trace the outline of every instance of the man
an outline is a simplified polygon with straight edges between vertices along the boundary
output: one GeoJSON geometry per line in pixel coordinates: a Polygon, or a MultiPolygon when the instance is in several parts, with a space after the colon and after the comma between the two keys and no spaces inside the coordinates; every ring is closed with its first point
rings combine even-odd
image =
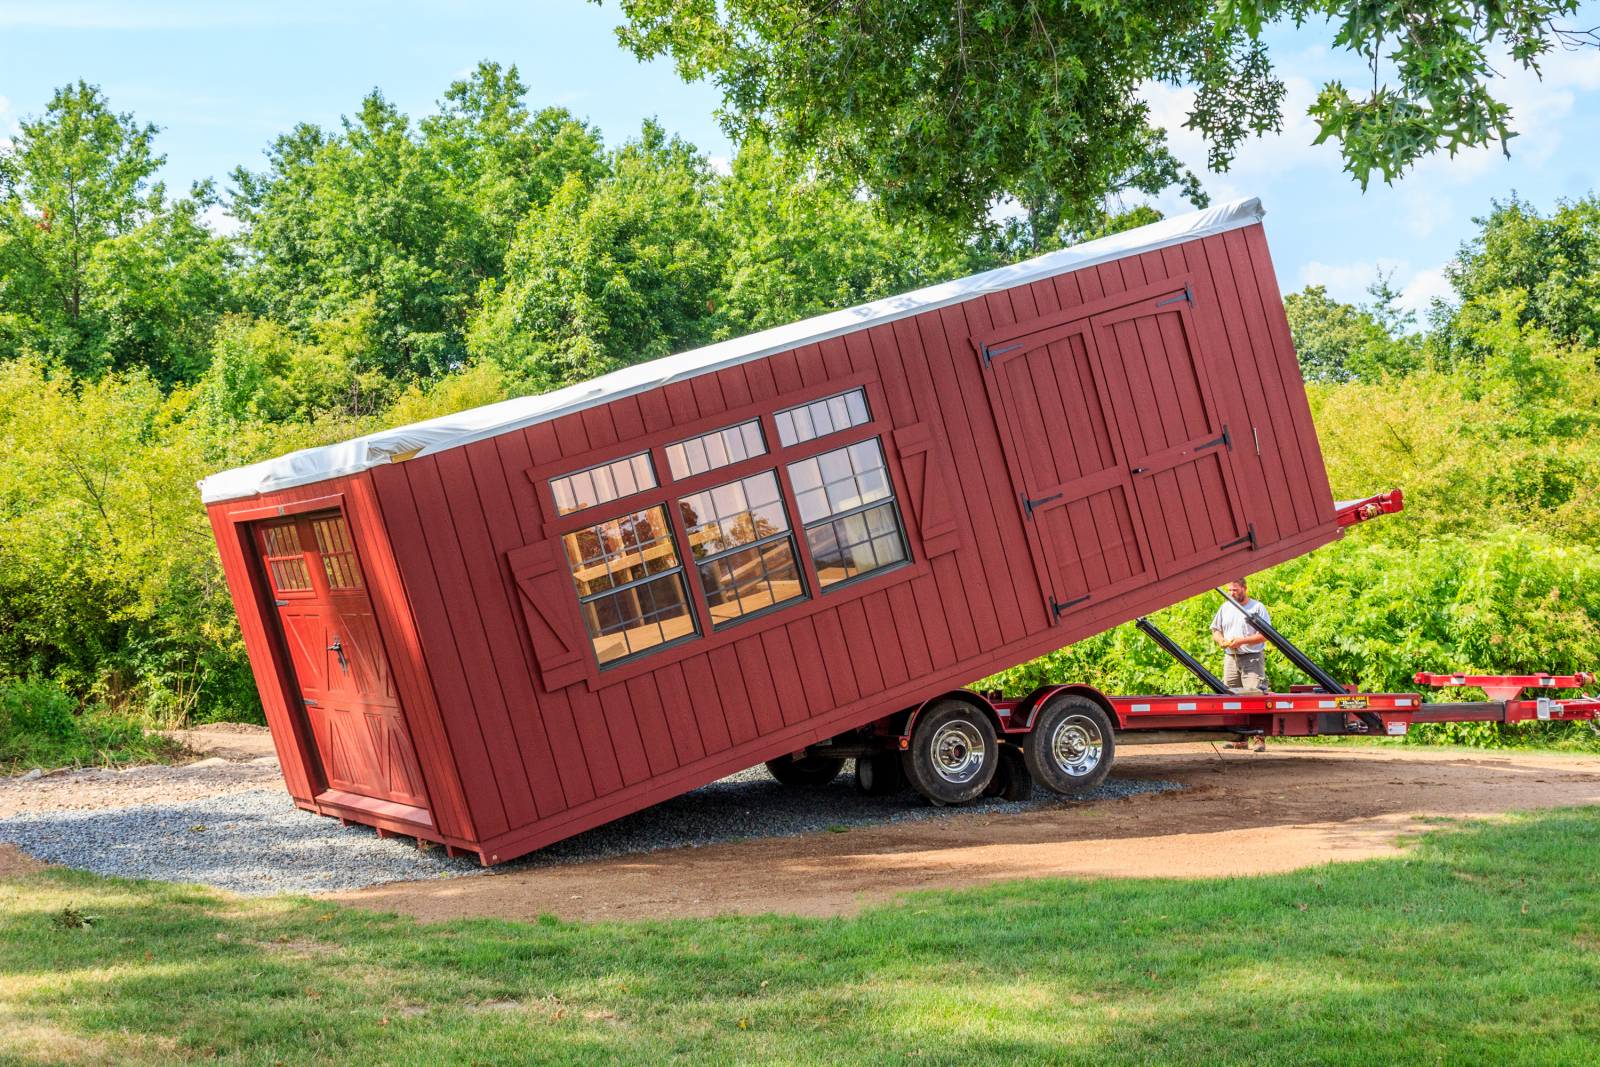
{"type": "MultiPolygon", "coordinates": [[[[1229,583],[1226,588],[1229,600],[1218,608],[1210,623],[1212,636],[1225,655],[1223,682],[1234,693],[1268,691],[1265,667],[1265,641],[1247,617],[1247,613],[1254,613],[1270,624],[1270,614],[1260,602],[1249,597],[1246,580],[1239,578],[1229,583]]],[[[1251,738],[1248,746],[1252,751],[1265,751],[1264,741],[1259,735],[1251,738]]],[[[1227,747],[1240,748],[1248,747],[1243,740],[1230,743],[1227,747]]]]}

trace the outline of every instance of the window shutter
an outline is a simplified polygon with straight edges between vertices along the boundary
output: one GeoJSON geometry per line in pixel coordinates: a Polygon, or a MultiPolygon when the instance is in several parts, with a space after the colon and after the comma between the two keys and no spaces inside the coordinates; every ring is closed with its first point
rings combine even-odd
{"type": "Polygon", "coordinates": [[[930,558],[956,549],[960,543],[961,533],[952,500],[948,457],[944,447],[933,435],[927,423],[923,422],[896,430],[894,438],[919,534],[924,555],[930,558]]]}
{"type": "Polygon", "coordinates": [[[507,559],[520,594],[521,603],[544,689],[553,692],[583,680],[588,672],[589,642],[573,609],[574,592],[564,557],[557,541],[544,541],[508,551],[507,559]]]}

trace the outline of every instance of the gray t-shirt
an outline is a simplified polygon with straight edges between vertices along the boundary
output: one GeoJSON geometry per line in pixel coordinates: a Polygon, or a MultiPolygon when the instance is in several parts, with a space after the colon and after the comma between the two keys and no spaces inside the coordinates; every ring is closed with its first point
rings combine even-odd
{"type": "MultiPolygon", "coordinates": [[[[1211,620],[1210,629],[1215,632],[1220,632],[1225,639],[1259,636],[1259,632],[1248,620],[1244,612],[1231,599],[1219,607],[1211,620]]],[[[1243,607],[1270,624],[1271,620],[1269,612],[1260,602],[1248,597],[1243,607]]],[[[1227,651],[1245,654],[1263,652],[1266,644],[1262,641],[1244,645],[1227,651]]]]}

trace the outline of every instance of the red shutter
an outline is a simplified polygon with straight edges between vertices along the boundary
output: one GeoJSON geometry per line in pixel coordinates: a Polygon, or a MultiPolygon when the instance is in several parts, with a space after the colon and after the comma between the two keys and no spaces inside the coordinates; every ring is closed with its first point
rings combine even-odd
{"type": "Polygon", "coordinates": [[[956,549],[960,542],[960,529],[953,504],[953,487],[950,482],[950,463],[944,447],[934,436],[925,422],[895,430],[894,438],[919,533],[924,555],[931,558],[956,549]]]}
{"type": "Polygon", "coordinates": [[[580,621],[572,609],[575,594],[564,556],[558,552],[558,542],[545,541],[514,549],[507,553],[507,559],[521,596],[521,603],[539,668],[541,683],[547,691],[554,692],[586,678],[590,648],[580,621]]]}

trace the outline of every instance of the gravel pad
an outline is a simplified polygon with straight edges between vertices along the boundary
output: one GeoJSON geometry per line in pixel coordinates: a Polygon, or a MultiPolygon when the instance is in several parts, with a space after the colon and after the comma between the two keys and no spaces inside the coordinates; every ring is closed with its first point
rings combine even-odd
{"type": "MultiPolygon", "coordinates": [[[[440,847],[420,851],[409,838],[380,839],[373,830],[299,810],[279,788],[176,803],[94,811],[22,815],[0,820],[0,841],[11,842],[38,859],[107,875],[200,883],[251,895],[328,892],[388,882],[482,873],[475,859],[448,859],[440,847]]],[[[909,792],[891,798],[858,795],[848,773],[823,788],[797,789],[777,784],[763,768],[754,768],[555,844],[506,866],[545,866],[676,847],[692,847],[745,838],[781,836],[975,812],[1007,814],[1181,788],[1167,781],[1113,779],[1071,801],[1037,790],[1029,802],[986,800],[958,808],[936,808],[909,792]]]]}

